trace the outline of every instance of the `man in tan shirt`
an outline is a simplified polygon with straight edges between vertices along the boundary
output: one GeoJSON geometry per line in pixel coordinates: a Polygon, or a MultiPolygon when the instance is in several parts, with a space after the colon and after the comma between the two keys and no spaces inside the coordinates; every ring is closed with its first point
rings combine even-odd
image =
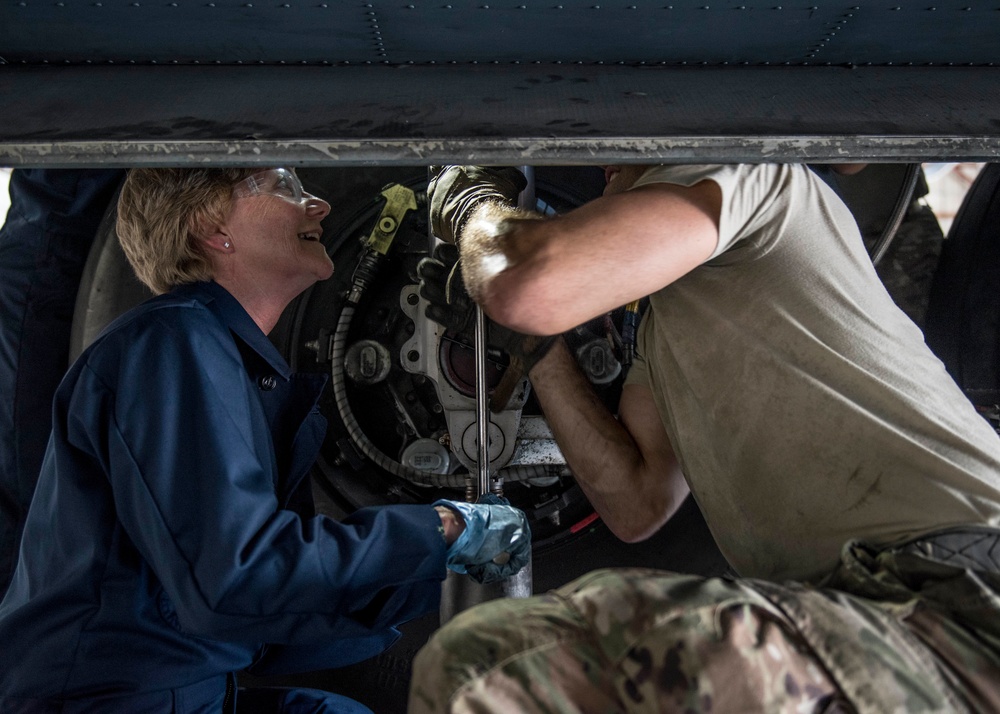
{"type": "Polygon", "coordinates": [[[1000,533],[1000,439],[965,399],[913,325],[894,305],[873,271],[851,213],[824,183],[802,165],[608,167],[605,196],[562,216],[544,219],[511,208],[521,184],[514,170],[448,167],[429,189],[432,225],[439,238],[460,245],[465,286],[493,320],[525,334],[555,335],[639,297],[651,297],[637,342],[639,357],[626,382],[616,418],[598,402],[560,340],[530,365],[531,382],[576,479],[610,529],[625,541],[641,540],[658,530],[691,492],[740,581],[707,580],[652,571],[602,571],[532,601],[491,603],[456,619],[433,639],[416,661],[411,711],[672,711],[685,709],[723,711],[975,711],[1000,707],[998,569],[990,551],[1000,533]]]}

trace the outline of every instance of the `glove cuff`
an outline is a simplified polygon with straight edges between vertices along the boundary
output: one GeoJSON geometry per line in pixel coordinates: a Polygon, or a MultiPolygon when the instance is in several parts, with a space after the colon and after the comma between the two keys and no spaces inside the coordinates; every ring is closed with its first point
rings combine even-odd
{"type": "Polygon", "coordinates": [[[505,208],[512,211],[517,209],[516,203],[502,193],[490,186],[481,186],[461,198],[461,204],[453,230],[455,244],[460,246],[464,237],[464,233],[474,213],[485,205],[491,205],[501,208],[505,208]]]}
{"type": "Polygon", "coordinates": [[[482,521],[480,510],[475,508],[473,504],[462,502],[457,502],[444,499],[440,499],[432,503],[432,507],[444,506],[460,514],[465,522],[465,528],[459,536],[448,548],[446,552],[446,564],[452,570],[461,574],[466,572],[465,565],[454,560],[459,554],[478,551],[485,539],[485,525],[482,521]]]}

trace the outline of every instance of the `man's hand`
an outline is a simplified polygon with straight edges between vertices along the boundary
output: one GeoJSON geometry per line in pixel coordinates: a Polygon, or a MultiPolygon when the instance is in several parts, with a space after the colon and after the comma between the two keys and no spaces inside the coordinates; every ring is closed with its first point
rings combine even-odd
{"type": "MultiPolygon", "coordinates": [[[[420,294],[430,302],[424,313],[428,318],[440,324],[470,344],[474,344],[475,304],[465,289],[457,246],[443,243],[436,248],[433,257],[421,260],[416,269],[420,278],[420,294]]],[[[497,412],[505,407],[517,382],[548,352],[556,338],[524,335],[490,321],[487,328],[487,342],[490,346],[501,349],[511,357],[511,363],[503,379],[494,391],[491,407],[497,412]]]]}
{"type": "Polygon", "coordinates": [[[419,293],[430,303],[425,310],[426,316],[452,332],[462,336],[472,338],[475,322],[475,304],[465,288],[461,268],[458,247],[450,244],[440,244],[435,249],[432,257],[423,258],[417,265],[417,274],[420,280],[419,293]]]}
{"type": "Polygon", "coordinates": [[[516,207],[519,195],[527,185],[525,177],[517,169],[468,166],[431,167],[433,176],[427,189],[431,228],[434,234],[447,243],[456,244],[465,224],[477,208],[485,202],[492,202],[516,207]]]}
{"type": "Polygon", "coordinates": [[[468,574],[477,582],[488,583],[511,577],[529,562],[531,550],[531,533],[525,514],[520,510],[509,505],[508,500],[486,493],[476,504],[443,500],[436,501],[433,505],[437,507],[446,507],[459,513],[465,522],[465,530],[449,548],[447,554],[447,567],[455,572],[468,574]]]}

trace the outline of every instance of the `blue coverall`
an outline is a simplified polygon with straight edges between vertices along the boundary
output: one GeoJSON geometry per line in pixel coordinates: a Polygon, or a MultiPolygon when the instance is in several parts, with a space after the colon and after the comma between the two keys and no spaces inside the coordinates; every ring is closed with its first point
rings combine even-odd
{"type": "Polygon", "coordinates": [[[237,301],[216,283],[197,283],[156,297],[116,320],[75,363],[55,393],[53,429],[28,517],[18,566],[0,611],[0,712],[218,712],[231,705],[234,671],[274,674],[321,669],[354,663],[382,651],[399,636],[394,626],[438,608],[446,551],[436,511],[424,505],[362,509],[341,522],[290,510],[293,503],[311,503],[306,476],[323,439],[326,423],[316,404],[325,376],[292,374],[285,361],[237,301]]]}

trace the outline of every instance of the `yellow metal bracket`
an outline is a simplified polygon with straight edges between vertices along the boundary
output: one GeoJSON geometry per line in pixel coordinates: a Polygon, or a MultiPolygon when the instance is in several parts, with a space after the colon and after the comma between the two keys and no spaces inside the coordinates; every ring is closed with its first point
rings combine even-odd
{"type": "Polygon", "coordinates": [[[367,241],[367,246],[381,255],[386,255],[407,212],[411,210],[416,210],[417,204],[414,191],[400,184],[392,184],[384,189],[381,194],[386,200],[383,208],[367,241]]]}

